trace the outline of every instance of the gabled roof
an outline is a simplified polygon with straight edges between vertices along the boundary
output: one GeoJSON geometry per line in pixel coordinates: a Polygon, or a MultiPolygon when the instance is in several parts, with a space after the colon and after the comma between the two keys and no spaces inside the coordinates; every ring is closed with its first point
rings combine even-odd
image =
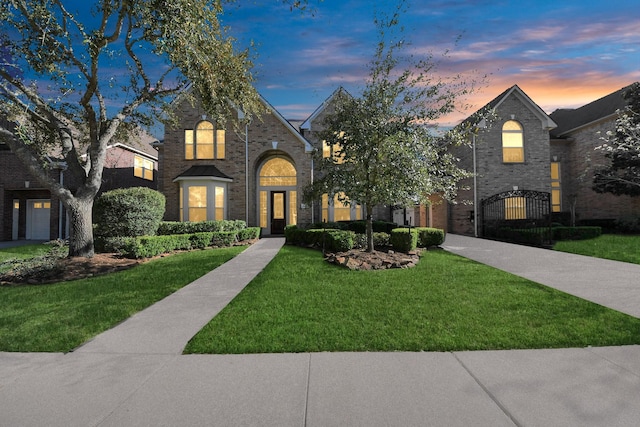
{"type": "Polygon", "coordinates": [[[351,96],[342,86],[340,86],[318,107],[316,109],[300,126],[300,130],[311,130],[312,122],[330,105],[337,96],[343,93],[351,96]]]}
{"type": "Polygon", "coordinates": [[[260,99],[270,112],[275,116],[277,120],[281,122],[299,141],[305,145],[305,151],[309,152],[313,151],[313,147],[311,145],[290,122],[285,119],[261,94],[260,99]]]}
{"type": "Polygon", "coordinates": [[[519,98],[541,121],[543,129],[548,130],[555,128],[557,125],[552,118],[548,115],[517,85],[513,85],[495,98],[478,111],[478,112],[490,110],[495,110],[507,99],[511,96],[515,96],[519,98]]]}
{"type": "Polygon", "coordinates": [[[627,104],[623,97],[624,92],[632,86],[630,85],[576,109],[559,109],[550,114],[551,118],[558,123],[558,127],[551,132],[551,136],[557,138],[561,138],[574,131],[582,127],[607,118],[615,117],[617,110],[623,109],[627,104]]]}
{"type": "Polygon", "coordinates": [[[199,178],[213,180],[233,182],[233,179],[222,172],[214,165],[194,165],[176,177],[172,182],[182,181],[180,180],[199,178]]]}

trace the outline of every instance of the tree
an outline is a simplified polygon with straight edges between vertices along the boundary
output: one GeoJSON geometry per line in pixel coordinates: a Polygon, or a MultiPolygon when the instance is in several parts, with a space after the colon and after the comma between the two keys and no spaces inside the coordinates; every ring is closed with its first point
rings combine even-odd
{"type": "Polygon", "coordinates": [[[318,134],[327,147],[331,147],[332,155],[323,157],[321,149],[317,153],[318,177],[305,191],[305,200],[316,200],[323,194],[328,194],[331,201],[336,194],[340,202],[347,203],[357,202],[365,206],[367,222],[367,251],[373,251],[372,215],[374,207],[381,205],[409,206],[419,202],[426,203],[430,194],[439,193],[450,200],[455,197],[458,181],[470,175],[457,166],[457,160],[448,150],[452,144],[462,144],[466,139],[465,133],[460,126],[443,138],[436,130],[435,121],[454,110],[460,97],[472,91],[458,78],[448,84],[435,77],[435,64],[432,56],[422,60],[416,60],[412,57],[402,57],[398,54],[404,46],[403,39],[394,37],[394,30],[398,28],[400,15],[404,10],[404,2],[400,2],[393,14],[375,19],[379,37],[374,57],[369,66],[369,76],[361,96],[356,97],[345,94],[336,97],[335,110],[326,117],[323,131],[318,134]],[[403,71],[397,70],[404,59],[408,67],[403,71]]]}
{"type": "Polygon", "coordinates": [[[627,88],[623,95],[627,103],[626,109],[618,112],[618,117],[615,122],[615,129],[607,132],[601,139],[605,142],[595,149],[603,152],[610,161],[606,167],[595,172],[593,188],[598,193],[611,193],[615,195],[621,195],[636,196],[640,195],[640,83],[636,82],[627,88]]]}
{"type": "MultiPolygon", "coordinates": [[[[222,121],[229,102],[245,111],[245,115],[259,114],[262,108],[252,82],[250,51],[235,52],[233,39],[218,21],[226,0],[99,0],[89,6],[78,4],[79,11],[71,11],[62,0],[10,0],[2,3],[0,10],[0,34],[5,34],[0,65],[0,115],[9,120],[13,126],[0,127],[0,136],[39,182],[61,200],[70,216],[69,256],[90,256],[94,254],[92,226],[92,205],[100,187],[107,145],[115,138],[126,138],[140,126],[148,126],[158,119],[166,119],[166,105],[177,93],[200,98],[214,119],[222,121]],[[70,177],[62,184],[49,175],[51,153],[64,163],[70,177]],[[124,72],[114,74],[114,68],[126,67],[124,72]],[[194,91],[184,91],[190,84],[194,91]]],[[[292,1],[291,7],[304,7],[304,2],[292,1]]]]}

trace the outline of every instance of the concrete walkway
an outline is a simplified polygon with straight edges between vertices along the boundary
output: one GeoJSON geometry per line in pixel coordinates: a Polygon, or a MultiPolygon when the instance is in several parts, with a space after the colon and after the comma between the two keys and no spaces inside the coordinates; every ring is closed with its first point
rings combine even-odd
{"type": "MultiPolygon", "coordinates": [[[[282,239],[263,239],[233,260],[70,354],[38,353],[0,353],[0,426],[428,426],[634,426],[640,418],[640,346],[570,349],[431,353],[316,353],[240,355],[180,355],[181,346],[260,271],[282,245],[282,239]]],[[[448,235],[446,249],[468,256],[502,259],[508,269],[512,263],[546,261],[546,256],[529,248],[448,235]]],[[[577,265],[586,278],[604,268],[613,287],[634,293],[639,281],[617,265],[585,262],[577,265]]],[[[551,253],[554,259],[547,266],[549,281],[568,269],[565,254],[551,253]]],[[[537,274],[522,268],[522,274],[537,274]]],[[[621,290],[619,299],[626,299],[621,290]]]]}

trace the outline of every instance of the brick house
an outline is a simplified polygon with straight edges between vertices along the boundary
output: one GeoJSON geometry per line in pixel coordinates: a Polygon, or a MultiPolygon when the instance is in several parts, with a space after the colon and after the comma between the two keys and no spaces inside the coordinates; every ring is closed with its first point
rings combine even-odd
{"type": "Polygon", "coordinates": [[[567,221],[572,210],[579,221],[614,219],[640,215],[640,198],[595,193],[591,188],[594,169],[606,162],[603,153],[593,150],[601,143],[600,136],[613,128],[617,116],[616,111],[626,106],[622,94],[625,88],[577,109],[569,110],[558,110],[548,115],[516,85],[503,92],[484,107],[481,111],[491,110],[495,115],[475,124],[477,132],[470,137],[470,146],[461,148],[457,151],[462,167],[469,171],[475,171],[475,177],[462,182],[460,186],[468,188],[459,192],[456,204],[442,204],[439,211],[446,210],[448,231],[459,234],[482,236],[482,221],[481,202],[494,195],[512,192],[513,196],[505,200],[504,213],[506,219],[524,218],[526,214],[524,203],[517,190],[527,190],[549,193],[551,208],[555,219],[567,221]]]}
{"type": "MultiPolygon", "coordinates": [[[[62,203],[32,176],[5,143],[0,142],[0,241],[17,240],[51,240],[59,238],[63,239],[68,236],[68,226],[66,213],[62,203]]],[[[103,177],[103,186],[100,192],[112,189],[133,186],[145,186],[156,189],[157,161],[157,152],[149,143],[154,140],[146,134],[138,138],[133,138],[125,143],[116,143],[108,147],[103,177]]],[[[65,163],[50,157],[50,177],[59,182],[68,182],[69,178],[65,170],[65,163]]],[[[1,126],[11,126],[5,120],[1,126]]]]}

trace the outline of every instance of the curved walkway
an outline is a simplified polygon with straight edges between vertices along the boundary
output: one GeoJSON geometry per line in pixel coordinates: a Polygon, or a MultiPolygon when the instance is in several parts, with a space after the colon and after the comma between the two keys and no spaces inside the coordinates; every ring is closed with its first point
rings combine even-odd
{"type": "MultiPolygon", "coordinates": [[[[314,353],[243,355],[180,355],[181,346],[257,274],[284,243],[282,239],[263,239],[223,266],[69,354],[43,353],[0,353],[0,426],[413,426],[632,426],[640,419],[640,346],[569,349],[430,353],[314,353]]],[[[635,295],[634,275],[615,263],[576,259],[554,252],[456,236],[447,236],[446,249],[539,281],[572,282],[574,275],[579,275],[572,287],[585,283],[589,277],[605,274],[611,287],[623,301],[625,292],[635,295]],[[541,276],[535,263],[546,266],[547,273],[541,276]]]]}

